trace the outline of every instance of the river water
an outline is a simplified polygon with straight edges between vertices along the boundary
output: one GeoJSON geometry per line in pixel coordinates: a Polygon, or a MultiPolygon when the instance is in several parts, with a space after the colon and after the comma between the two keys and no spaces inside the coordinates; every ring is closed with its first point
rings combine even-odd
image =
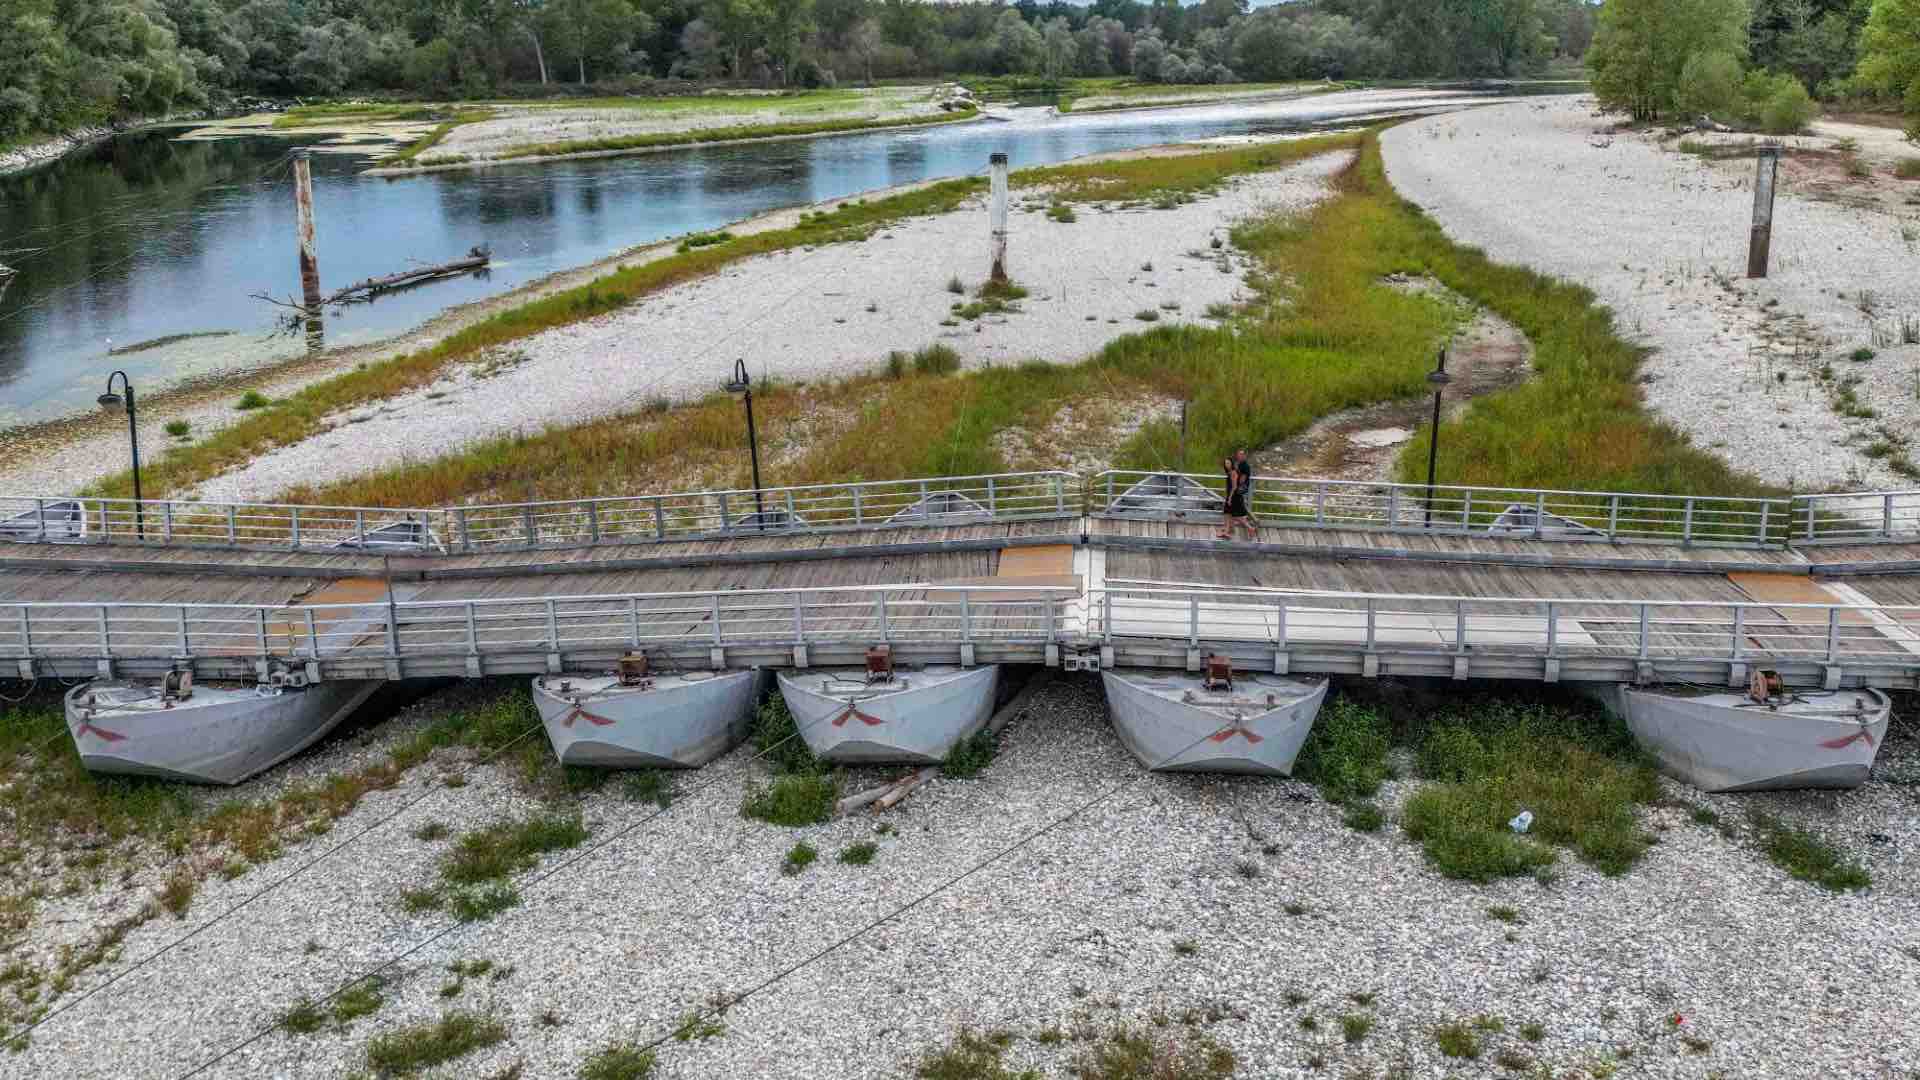
{"type": "MultiPolygon", "coordinates": [[[[715,228],[774,208],[829,200],[900,184],[983,172],[990,152],[1007,152],[1016,168],[1054,163],[1094,153],[1212,137],[1314,130],[1413,108],[1449,107],[1487,100],[1487,94],[1363,91],[1279,102],[1056,117],[1018,109],[1014,123],[986,122],[387,179],[362,176],[366,156],[316,152],[313,164],[321,273],[326,288],[456,257],[483,243],[495,253],[490,272],[401,291],[327,318],[327,346],[375,340],[404,331],[446,309],[664,237],[715,228]]],[[[19,272],[0,286],[0,428],[91,408],[110,371],[125,369],[145,393],[186,379],[269,363],[307,351],[308,339],[276,330],[275,308],[250,294],[297,295],[289,148],[298,143],[275,135],[181,141],[178,131],[153,130],[119,137],[36,171],[0,179],[0,260],[19,272]]]]}

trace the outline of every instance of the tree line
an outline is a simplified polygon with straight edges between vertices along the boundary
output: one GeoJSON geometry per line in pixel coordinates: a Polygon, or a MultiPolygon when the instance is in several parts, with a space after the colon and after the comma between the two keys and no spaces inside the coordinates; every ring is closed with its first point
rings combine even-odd
{"type": "Polygon", "coordinates": [[[946,2],[942,0],[0,0],[0,143],[110,120],[229,105],[251,97],[308,98],[370,93],[446,98],[647,90],[659,79],[739,82],[780,87],[951,75],[1114,76],[1173,83],[1331,79],[1505,77],[1537,73],[1555,58],[1592,59],[1598,91],[1645,118],[1719,100],[1731,77],[1743,102],[1787,94],[1786,83],[1832,96],[1871,95],[1920,110],[1920,0],[1491,0],[1290,0],[1250,9],[1246,0],[1142,0],[946,2]],[[1774,81],[1750,85],[1749,70],[1774,81]]]}
{"type": "Polygon", "coordinates": [[[1583,0],[1312,0],[1249,10],[1247,0],[1121,0],[967,3],[920,0],[0,0],[0,140],[115,119],[226,105],[247,97],[308,98],[375,92],[436,97],[555,93],[582,86],[617,91],[662,78],[809,87],[848,81],[952,75],[1119,76],[1178,83],[1394,77],[1508,76],[1531,73],[1556,55],[1579,57],[1592,37],[1593,9],[1583,0]]]}

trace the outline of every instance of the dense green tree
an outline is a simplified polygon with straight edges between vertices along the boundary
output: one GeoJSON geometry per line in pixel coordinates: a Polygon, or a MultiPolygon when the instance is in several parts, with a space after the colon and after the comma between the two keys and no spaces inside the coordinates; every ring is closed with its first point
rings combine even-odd
{"type": "Polygon", "coordinates": [[[1746,55],[1749,12],[1746,0],[1610,0],[1602,10],[1596,36],[1588,57],[1595,92],[1605,106],[1626,110],[1637,120],[1648,122],[1672,111],[1685,64],[1695,54],[1716,52],[1739,56],[1746,55]]]}
{"type": "Polygon", "coordinates": [[[1920,141],[1920,0],[1873,0],[1872,10],[1862,35],[1858,81],[1867,88],[1902,100],[1909,120],[1909,135],[1920,141]]]}

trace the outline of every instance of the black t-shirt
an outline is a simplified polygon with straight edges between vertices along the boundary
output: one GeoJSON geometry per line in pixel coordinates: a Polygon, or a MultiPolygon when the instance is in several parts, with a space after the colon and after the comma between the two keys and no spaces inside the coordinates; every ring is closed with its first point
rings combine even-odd
{"type": "Polygon", "coordinates": [[[1234,472],[1238,474],[1238,489],[1242,494],[1250,492],[1252,475],[1250,462],[1243,460],[1235,463],[1234,472]]]}

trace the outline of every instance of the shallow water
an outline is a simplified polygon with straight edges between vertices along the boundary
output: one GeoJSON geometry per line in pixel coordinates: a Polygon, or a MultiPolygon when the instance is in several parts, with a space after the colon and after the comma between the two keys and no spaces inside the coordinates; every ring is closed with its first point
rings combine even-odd
{"type": "MultiPolygon", "coordinates": [[[[321,274],[328,291],[349,282],[459,257],[474,245],[489,244],[496,258],[490,272],[393,293],[326,319],[326,345],[375,340],[415,326],[443,310],[664,237],[718,227],[774,208],[827,200],[905,183],[984,172],[989,153],[1006,151],[1017,169],[1103,152],[1220,136],[1306,131],[1416,107],[1434,108],[1486,101],[1491,95],[1410,91],[1341,93],[1300,100],[1060,117],[1022,109],[1013,123],[985,121],[950,126],[384,179],[362,176],[366,157],[328,153],[313,155],[321,274]]],[[[20,271],[0,293],[0,427],[90,408],[108,373],[124,367],[145,393],[189,377],[253,366],[300,354],[307,338],[275,332],[275,309],[251,293],[289,298],[298,292],[289,150],[296,142],[270,135],[180,142],[177,131],[149,131],[116,138],[42,169],[0,180],[0,260],[20,271]],[[214,332],[132,352],[109,353],[164,338],[214,332]]]]}

